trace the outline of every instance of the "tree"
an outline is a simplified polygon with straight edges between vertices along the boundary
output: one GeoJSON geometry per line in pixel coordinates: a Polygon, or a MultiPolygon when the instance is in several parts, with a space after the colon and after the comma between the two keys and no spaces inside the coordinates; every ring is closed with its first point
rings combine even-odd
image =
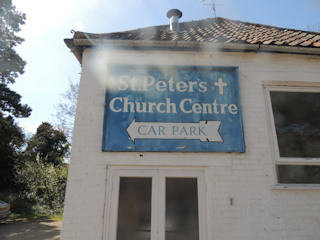
{"type": "Polygon", "coordinates": [[[11,90],[4,84],[0,83],[0,109],[3,116],[8,116],[21,118],[22,117],[26,117],[30,116],[32,109],[26,105],[21,104],[21,96],[15,92],[11,90]]]}
{"type": "Polygon", "coordinates": [[[17,77],[24,72],[24,67],[26,63],[16,52],[13,48],[24,41],[21,37],[16,36],[16,33],[20,31],[20,25],[25,24],[25,14],[22,13],[15,10],[15,6],[13,6],[11,0],[2,0],[0,3],[0,59],[0,83],[14,83],[17,77]]]}
{"type": "Polygon", "coordinates": [[[59,130],[54,128],[51,124],[44,122],[37,128],[37,132],[28,140],[26,150],[20,154],[20,161],[17,161],[15,165],[15,181],[18,191],[19,198],[21,198],[27,203],[32,205],[32,213],[41,214],[56,213],[62,211],[63,207],[65,192],[67,177],[67,168],[68,164],[63,163],[63,159],[69,153],[69,144],[64,133],[59,130]]]}
{"type": "Polygon", "coordinates": [[[29,117],[31,110],[27,105],[22,105],[20,102],[21,96],[8,88],[5,84],[0,83],[0,137],[1,135],[0,142],[0,190],[6,189],[13,184],[14,173],[14,164],[16,157],[17,152],[23,144],[24,140],[24,136],[20,127],[14,122],[14,117],[29,117]]]}
{"type": "Polygon", "coordinates": [[[67,165],[54,166],[52,163],[47,163],[42,160],[38,155],[34,162],[28,161],[24,162],[19,165],[16,165],[16,182],[20,187],[20,196],[27,202],[31,203],[33,207],[32,211],[39,214],[56,213],[61,213],[63,208],[67,177],[67,165]]]}
{"type": "Polygon", "coordinates": [[[64,157],[66,157],[69,152],[69,148],[70,146],[64,133],[59,130],[54,128],[50,123],[44,122],[37,129],[37,131],[33,137],[28,142],[25,154],[28,159],[35,160],[37,156],[45,162],[54,164],[56,166],[62,164],[64,157]]]}
{"type": "Polygon", "coordinates": [[[79,83],[73,83],[69,78],[69,88],[65,93],[61,94],[62,99],[63,99],[56,107],[57,112],[53,115],[52,114],[53,120],[53,125],[54,125],[66,135],[69,143],[71,144],[75,117],[76,113],[77,98],[78,98],[79,83]]]}
{"type": "Polygon", "coordinates": [[[17,45],[22,43],[23,39],[15,34],[20,31],[20,25],[24,24],[25,15],[15,10],[11,0],[2,0],[0,3],[0,132],[1,136],[0,145],[0,190],[4,190],[12,186],[14,174],[14,163],[17,151],[21,146],[23,142],[23,134],[21,129],[15,122],[15,118],[28,117],[31,113],[31,108],[21,103],[21,96],[9,88],[8,85],[14,83],[16,78],[23,73],[26,62],[21,59],[14,49],[17,45]]]}
{"type": "Polygon", "coordinates": [[[14,121],[12,117],[9,116],[4,118],[2,113],[0,113],[0,171],[0,190],[5,190],[12,186],[14,182],[14,165],[16,157],[16,153],[19,148],[23,143],[23,134],[21,130],[14,121]]]}

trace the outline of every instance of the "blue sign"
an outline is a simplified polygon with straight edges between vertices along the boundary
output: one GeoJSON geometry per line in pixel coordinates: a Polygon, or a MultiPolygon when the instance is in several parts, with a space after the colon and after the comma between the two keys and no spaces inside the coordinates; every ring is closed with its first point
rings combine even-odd
{"type": "Polygon", "coordinates": [[[174,66],[124,65],[109,65],[108,86],[106,93],[102,151],[161,151],[184,152],[244,152],[245,148],[243,132],[242,115],[238,82],[238,72],[236,67],[174,66]]]}

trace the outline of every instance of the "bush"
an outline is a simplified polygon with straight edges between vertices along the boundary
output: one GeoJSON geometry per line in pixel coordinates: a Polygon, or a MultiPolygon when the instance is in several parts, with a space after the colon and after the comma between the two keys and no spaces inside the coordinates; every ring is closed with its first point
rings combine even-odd
{"type": "Polygon", "coordinates": [[[10,211],[13,213],[21,214],[26,215],[32,215],[33,213],[32,206],[33,204],[29,202],[28,202],[20,197],[19,197],[18,193],[10,191],[7,190],[0,193],[0,199],[10,204],[10,211]]]}
{"type": "Polygon", "coordinates": [[[43,214],[52,214],[61,213],[63,208],[66,184],[67,176],[67,168],[63,165],[54,166],[52,163],[44,163],[38,156],[35,162],[28,161],[17,166],[16,167],[16,183],[20,186],[19,197],[28,203],[32,203],[32,210],[36,215],[43,214]]]}

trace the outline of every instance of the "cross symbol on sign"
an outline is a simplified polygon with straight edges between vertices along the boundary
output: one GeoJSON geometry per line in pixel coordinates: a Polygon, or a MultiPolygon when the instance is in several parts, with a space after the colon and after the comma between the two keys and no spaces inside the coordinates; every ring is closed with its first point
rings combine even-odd
{"type": "Polygon", "coordinates": [[[228,86],[228,85],[225,81],[224,83],[222,78],[218,78],[218,82],[215,82],[214,85],[215,86],[219,87],[219,94],[222,95],[224,94],[224,88],[222,88],[228,86]]]}

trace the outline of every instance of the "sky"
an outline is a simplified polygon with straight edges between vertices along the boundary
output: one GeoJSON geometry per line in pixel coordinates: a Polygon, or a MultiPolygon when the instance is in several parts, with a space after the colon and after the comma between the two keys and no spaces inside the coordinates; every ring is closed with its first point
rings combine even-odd
{"type": "MultiPolygon", "coordinates": [[[[43,122],[52,122],[52,116],[56,111],[55,107],[62,101],[61,95],[69,89],[69,81],[76,82],[80,81],[81,66],[77,60],[64,43],[64,39],[73,37],[71,30],[93,33],[105,33],[129,30],[151,26],[169,24],[169,19],[165,16],[168,10],[176,8],[183,12],[181,22],[215,17],[212,6],[203,4],[203,0],[64,0],[12,0],[17,10],[26,14],[27,19],[18,35],[26,40],[15,49],[27,63],[24,74],[18,77],[15,84],[10,87],[22,96],[22,102],[29,105],[33,110],[29,118],[18,120],[19,124],[28,132],[35,132],[37,127],[43,122]]],[[[320,25],[320,0],[214,0],[216,7],[216,16],[225,18],[286,28],[305,30],[320,25]]],[[[204,0],[209,4],[213,0],[204,0]]]]}

